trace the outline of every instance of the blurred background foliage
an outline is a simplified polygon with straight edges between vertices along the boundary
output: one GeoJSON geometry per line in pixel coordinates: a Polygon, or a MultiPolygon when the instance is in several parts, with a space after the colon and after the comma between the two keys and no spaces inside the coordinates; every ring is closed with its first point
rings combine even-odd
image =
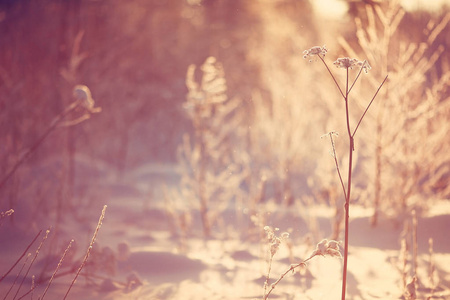
{"type": "MultiPolygon", "coordinates": [[[[177,148],[182,144],[184,134],[193,134],[194,128],[183,107],[188,91],[185,83],[188,67],[192,64],[200,66],[210,55],[222,64],[227,86],[227,97],[240,102],[239,108],[246,116],[241,125],[246,132],[241,135],[247,146],[244,154],[252,159],[251,168],[257,178],[249,186],[257,186],[261,178],[276,178],[281,194],[271,193],[280,202],[291,205],[307,191],[318,201],[335,197],[337,182],[332,160],[326,155],[330,146],[318,137],[331,130],[343,131],[342,107],[332,82],[320,68],[302,59],[302,51],[313,46],[327,44],[330,62],[336,58],[349,55],[337,37],[344,39],[362,59],[366,58],[357,37],[356,17],[365,27],[368,21],[367,10],[389,5],[384,1],[340,1],[350,9],[336,19],[325,16],[309,1],[285,0],[237,1],[217,0],[132,0],[128,1],[94,0],[18,0],[0,2],[0,164],[3,175],[45,130],[59,113],[73,101],[72,90],[77,83],[87,85],[103,112],[76,126],[56,130],[0,192],[0,211],[19,207],[30,212],[44,214],[51,211],[89,203],[72,201],[73,195],[83,196],[83,189],[100,185],[109,175],[118,180],[145,164],[177,164],[177,148]]],[[[423,84],[422,92],[433,85],[433,79],[440,78],[449,70],[448,33],[448,5],[435,13],[423,10],[406,12],[397,29],[394,39],[406,42],[425,43],[428,37],[424,30],[431,20],[445,27],[423,54],[430,58],[439,46],[445,49],[433,63],[423,84]]],[[[380,81],[388,71],[370,60],[373,80],[380,81]]],[[[363,159],[373,161],[374,153],[368,141],[362,138],[363,159]]],[[[438,101],[448,103],[449,87],[441,89],[438,101]]],[[[368,84],[358,89],[358,95],[371,95],[373,88],[368,84]]],[[[444,159],[439,167],[444,166],[443,180],[448,180],[449,159],[444,159]]],[[[448,129],[448,115],[439,121],[448,129]]],[[[376,102],[389,101],[389,95],[385,95],[376,102]]],[[[359,132],[376,130],[367,125],[359,132]]],[[[360,180],[371,186],[372,179],[360,180]]],[[[448,156],[444,148],[437,152],[448,156]]],[[[408,74],[402,74],[404,80],[408,81],[408,74]]],[[[106,198],[107,193],[97,198],[106,198]]]]}

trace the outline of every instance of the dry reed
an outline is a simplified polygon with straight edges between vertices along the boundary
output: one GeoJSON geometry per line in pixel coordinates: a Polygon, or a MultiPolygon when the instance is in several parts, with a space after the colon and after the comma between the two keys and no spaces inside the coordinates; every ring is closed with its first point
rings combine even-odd
{"type": "Polygon", "coordinates": [[[66,299],[69,293],[76,281],[81,271],[85,265],[89,257],[89,256],[97,237],[97,235],[102,224],[105,216],[107,205],[104,205],[103,209],[98,222],[92,238],[88,248],[81,264],[77,271],[75,276],[68,289],[63,299],[64,300],[66,299]]]}

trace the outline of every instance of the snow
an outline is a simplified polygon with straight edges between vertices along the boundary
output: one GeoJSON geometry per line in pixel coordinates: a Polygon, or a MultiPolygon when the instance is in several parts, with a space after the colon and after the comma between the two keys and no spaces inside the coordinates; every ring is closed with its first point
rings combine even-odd
{"type": "MultiPolygon", "coordinates": [[[[200,230],[192,230],[185,238],[170,231],[160,192],[155,192],[152,201],[147,200],[143,182],[137,178],[148,178],[148,174],[165,174],[176,184],[176,168],[168,166],[143,167],[119,183],[112,179],[103,181],[101,186],[102,194],[108,195],[106,216],[84,270],[69,294],[70,299],[261,299],[268,268],[268,244],[264,238],[264,229],[260,228],[262,236],[253,236],[234,218],[229,217],[232,212],[224,212],[224,219],[234,222],[226,225],[231,232],[218,238],[203,239],[200,230]]],[[[370,227],[371,209],[354,205],[350,209],[350,240],[347,289],[348,299],[397,299],[403,294],[400,244],[403,227],[391,221],[382,219],[377,227],[370,227]]],[[[50,235],[44,245],[18,294],[22,295],[30,288],[32,275],[46,278],[33,293],[35,299],[41,295],[69,240],[74,237],[75,241],[59,272],[63,276],[56,276],[46,295],[47,299],[62,299],[88,246],[97,222],[101,206],[80,218],[68,217],[59,227],[57,233],[60,252],[51,251],[48,247],[55,244],[50,235]]],[[[432,237],[434,244],[432,258],[436,268],[435,280],[437,284],[435,295],[448,293],[450,286],[450,239],[446,228],[450,228],[450,204],[446,201],[434,201],[430,208],[419,215],[417,235],[418,245],[418,276],[423,282],[418,291],[425,295],[432,291],[425,286],[429,283],[429,270],[430,263],[428,239],[432,237]]],[[[285,277],[270,295],[269,299],[340,299],[342,279],[342,259],[318,256],[307,263],[307,267],[285,277]]],[[[316,246],[302,236],[307,230],[305,221],[300,221],[296,213],[284,207],[267,216],[270,226],[279,227],[279,234],[291,228],[294,232],[274,256],[270,277],[271,284],[292,265],[310,256],[316,246]]],[[[31,241],[37,231],[4,222],[0,230],[0,274],[5,274],[31,241]]],[[[306,208],[306,216],[316,220],[324,239],[329,231],[334,210],[322,203],[306,208]]],[[[4,294],[10,288],[23,261],[0,284],[0,293],[4,294]]],[[[7,299],[11,299],[20,283],[16,283],[7,299]]],[[[33,255],[39,240],[28,251],[33,255]]],[[[411,267],[411,255],[407,266],[411,267]]],[[[274,208],[275,203],[266,206],[274,208]]]]}

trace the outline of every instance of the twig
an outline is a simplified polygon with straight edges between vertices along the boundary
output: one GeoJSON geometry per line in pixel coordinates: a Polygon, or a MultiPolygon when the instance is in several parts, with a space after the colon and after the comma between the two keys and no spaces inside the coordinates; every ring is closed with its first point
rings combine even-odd
{"type": "Polygon", "coordinates": [[[332,137],[333,134],[338,134],[335,132],[329,132],[329,134],[332,146],[333,153],[333,157],[335,162],[336,168],[340,181],[343,191],[345,198],[347,198],[347,195],[343,180],[341,174],[339,166],[337,159],[337,155],[336,153],[334,141],[332,137]]]}
{"type": "Polygon", "coordinates": [[[346,97],[342,91],[338,83],[337,82],[336,78],[334,76],[326,63],[323,58],[319,55],[317,55],[321,60],[324,64],[329,73],[334,81],[340,93],[344,99],[345,101],[346,97]]]}
{"type": "Polygon", "coordinates": [[[381,88],[384,84],[388,77],[388,75],[386,75],[386,76],[381,84],[378,88],[376,92],[370,102],[366,108],[357,125],[355,128],[354,132],[353,132],[352,136],[355,136],[357,130],[361,122],[368,110],[378,93],[381,88]]]}
{"type": "Polygon", "coordinates": [[[264,300],[268,299],[269,296],[276,286],[288,273],[301,266],[306,266],[306,262],[310,260],[311,258],[315,256],[314,254],[307,259],[297,264],[295,264],[291,265],[289,269],[282,274],[277,281],[276,281],[272,284],[270,289],[268,293],[264,296],[264,300]]]}
{"type": "Polygon", "coordinates": [[[9,270],[0,278],[0,282],[13,270],[18,263],[26,254],[32,245],[36,240],[39,236],[41,234],[42,230],[41,229],[35,237],[22,254],[9,270]]]}
{"type": "MultiPolygon", "coordinates": [[[[363,69],[362,67],[361,67],[357,75],[350,88],[349,89],[347,94],[349,94],[350,93],[352,89],[359,77],[363,69]]],[[[363,65],[367,62],[365,61],[364,60],[363,65]]]]}
{"type": "Polygon", "coordinates": [[[7,297],[13,288],[18,278],[22,272],[28,260],[31,255],[30,253],[29,253],[26,258],[20,270],[17,274],[13,282],[5,296],[4,296],[3,300],[6,300],[7,297]]]}
{"type": "Polygon", "coordinates": [[[38,255],[43,244],[47,238],[50,232],[50,229],[46,230],[46,233],[38,247],[32,260],[33,261],[31,261],[26,273],[25,274],[18,289],[15,294],[14,299],[16,298],[23,284],[25,279],[28,275],[31,268],[38,255]]]}
{"type": "Polygon", "coordinates": [[[268,294],[266,293],[267,291],[267,289],[270,277],[271,267],[273,259],[273,256],[271,255],[269,262],[268,272],[266,276],[266,280],[264,284],[264,299],[267,299],[268,294]]]}
{"type": "Polygon", "coordinates": [[[0,190],[8,180],[16,171],[20,166],[22,164],[31,156],[44,141],[47,137],[58,125],[66,116],[80,105],[80,101],[75,101],[70,105],[61,113],[55,118],[51,124],[46,130],[38,139],[25,153],[15,164],[10,170],[3,178],[0,182],[0,190]]]}
{"type": "Polygon", "coordinates": [[[74,240],[72,239],[69,243],[62,256],[58,264],[49,281],[46,288],[45,289],[43,293],[42,297],[40,297],[40,300],[43,300],[45,295],[51,284],[63,261],[74,240]]]}
{"type": "Polygon", "coordinates": [[[25,294],[18,298],[17,299],[17,300],[21,300],[22,299],[28,295],[36,289],[39,285],[40,284],[35,284],[37,285],[32,286],[32,288],[25,293],[25,294]]]}
{"type": "Polygon", "coordinates": [[[63,299],[64,300],[66,299],[71,289],[75,283],[88,258],[95,242],[96,238],[105,216],[107,205],[104,205],[102,212],[99,219],[98,223],[91,241],[86,253],[86,254],[77,272],[66,293],[63,299]]]}

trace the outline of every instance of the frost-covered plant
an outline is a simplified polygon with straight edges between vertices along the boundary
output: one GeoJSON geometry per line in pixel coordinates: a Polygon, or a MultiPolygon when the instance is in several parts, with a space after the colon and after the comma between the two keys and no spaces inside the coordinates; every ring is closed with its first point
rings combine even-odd
{"type": "Polygon", "coordinates": [[[270,226],[265,226],[264,229],[267,239],[269,246],[269,250],[268,271],[266,276],[266,280],[264,284],[264,299],[267,299],[271,291],[267,292],[268,284],[269,282],[272,265],[274,255],[278,252],[281,243],[289,238],[289,233],[285,232],[283,232],[280,236],[276,235],[276,232],[279,231],[279,228],[272,229],[270,226]]]}
{"type": "Polygon", "coordinates": [[[92,238],[88,248],[80,266],[77,271],[74,278],[69,286],[69,287],[63,299],[66,299],[71,289],[74,285],[76,281],[82,270],[86,264],[87,261],[93,248],[93,246],[96,240],[99,230],[103,223],[105,217],[107,205],[104,205],[95,230],[92,238]]]}
{"type": "MultiPolygon", "coordinates": [[[[34,255],[29,264],[27,270],[23,276],[14,296],[14,300],[17,297],[22,287],[24,282],[28,275],[32,266],[40,252],[41,249],[44,243],[47,239],[50,232],[50,230],[46,230],[45,234],[36,250],[34,255]]],[[[38,233],[22,254],[5,274],[0,278],[1,283],[16,266],[25,255],[31,247],[41,234],[42,230],[41,229],[38,233]]],[[[30,256],[30,252],[27,256],[25,261],[21,269],[17,275],[9,290],[7,294],[11,291],[15,284],[18,278],[26,264],[30,256]]],[[[18,299],[20,299],[32,291],[27,291],[29,292],[18,299]]],[[[5,298],[8,296],[6,294],[5,298]]]]}
{"type": "MultiPolygon", "coordinates": [[[[450,71],[446,54],[445,36],[450,22],[450,13],[444,11],[441,17],[431,16],[427,21],[418,32],[409,31],[408,22],[412,22],[398,0],[385,1],[384,5],[366,5],[361,14],[355,17],[356,35],[357,39],[354,44],[339,36],[338,40],[343,49],[351,56],[364,55],[377,67],[377,74],[390,74],[389,85],[381,92],[389,97],[388,101],[377,107],[368,119],[367,126],[371,128],[362,138],[372,154],[362,167],[372,184],[365,188],[367,197],[373,204],[372,226],[377,225],[380,213],[402,220],[408,217],[408,211],[415,206],[429,204],[430,196],[434,198],[444,198],[450,194],[449,185],[444,183],[449,173],[449,157],[444,149],[449,147],[450,139],[446,138],[449,129],[448,114],[450,105],[449,90],[450,71]]],[[[375,89],[379,84],[376,80],[369,78],[368,85],[375,89]]]]}
{"type": "Polygon", "coordinates": [[[342,295],[342,300],[345,300],[346,290],[347,271],[348,249],[348,236],[350,199],[352,184],[353,156],[353,152],[355,149],[355,145],[354,138],[361,123],[368,110],[387,78],[387,75],[379,86],[374,95],[366,107],[359,120],[354,128],[351,127],[349,108],[350,99],[349,96],[363,69],[366,73],[370,70],[370,66],[365,60],[363,61],[353,58],[343,57],[345,58],[339,58],[333,63],[337,68],[344,69],[346,73],[345,85],[345,89],[340,86],[336,78],[331,71],[324,59],[327,49],[324,47],[320,47],[316,46],[304,51],[304,59],[309,58],[310,62],[314,61],[310,57],[317,57],[323,63],[336,85],[344,101],[345,109],[345,117],[347,128],[347,135],[349,140],[348,161],[347,185],[346,187],[340,169],[334,144],[333,133],[328,134],[330,138],[333,151],[333,155],[338,175],[343,191],[345,199],[344,236],[344,257],[343,272],[342,295]],[[359,67],[359,71],[352,81],[349,78],[349,71],[355,67],[359,67]]]}
{"type": "MultiPolygon", "coordinates": [[[[91,253],[99,231],[105,216],[107,206],[105,204],[104,206],[89,246],[78,270],[73,268],[63,273],[58,273],[65,259],[67,259],[69,252],[74,240],[71,240],[65,249],[55,269],[50,277],[39,276],[35,281],[35,275],[32,275],[32,286],[22,295],[19,294],[26,280],[30,278],[29,275],[32,267],[38,256],[42,252],[41,250],[48,238],[50,233],[50,229],[46,230],[46,231],[33,255],[28,252],[32,246],[41,235],[42,231],[41,229],[29,244],[20,257],[12,265],[9,270],[4,273],[0,278],[0,284],[8,276],[25,256],[26,256],[21,268],[10,287],[4,299],[6,299],[8,295],[13,289],[20,275],[22,279],[19,283],[14,295],[14,299],[22,299],[31,294],[31,298],[33,298],[33,293],[42,282],[47,281],[47,284],[42,294],[38,299],[44,299],[54,279],[59,276],[75,273],[75,277],[71,283],[64,297],[66,299],[71,289],[75,283],[81,271],[86,265],[88,259],[91,253]],[[24,269],[27,271],[22,275],[24,269]]],[[[103,251],[102,254],[104,260],[109,259],[107,251],[103,251]]]]}
{"type": "Polygon", "coordinates": [[[323,47],[317,46],[315,46],[303,52],[303,58],[306,59],[308,58],[311,63],[315,57],[316,56],[324,58],[328,50],[325,45],[323,47]]]}
{"type": "Polygon", "coordinates": [[[55,117],[49,126],[41,136],[37,140],[21,157],[12,167],[0,181],[0,190],[22,164],[35,152],[49,135],[52,132],[57,128],[63,126],[72,126],[80,123],[89,118],[91,114],[100,112],[102,108],[94,107],[95,103],[91,95],[91,93],[88,87],[84,85],[78,85],[74,87],[73,95],[76,99],[59,114],[55,117]],[[74,117],[73,114],[81,114],[81,116],[74,117]]]}
{"type": "Polygon", "coordinates": [[[231,147],[237,145],[233,142],[240,120],[237,114],[237,108],[240,104],[237,99],[228,99],[226,92],[227,88],[223,66],[213,57],[208,57],[201,67],[202,74],[201,81],[197,82],[195,74],[196,65],[189,66],[186,77],[186,85],[189,91],[184,105],[187,115],[193,126],[194,131],[193,136],[185,135],[183,141],[178,150],[178,158],[182,167],[181,198],[187,199],[190,204],[199,211],[203,229],[203,234],[206,238],[211,236],[211,227],[222,211],[228,206],[238,190],[243,178],[236,149],[231,147]]]}
{"type": "MultiPolygon", "coordinates": [[[[339,247],[339,243],[334,240],[330,240],[324,239],[317,244],[315,249],[308,258],[296,264],[291,264],[288,270],[283,273],[274,283],[270,285],[270,289],[267,291],[270,272],[270,263],[269,266],[269,271],[264,287],[264,294],[263,299],[266,300],[277,285],[287,274],[291,272],[294,273],[297,268],[302,267],[306,267],[306,263],[314,257],[319,256],[326,256],[333,257],[342,258],[339,247]]],[[[272,253],[272,249],[278,250],[279,245],[283,239],[287,238],[286,233],[282,233],[281,237],[275,237],[274,241],[272,236],[271,249],[271,260],[273,256],[272,253]],[[283,234],[285,237],[283,238],[283,234]]],[[[273,232],[270,228],[268,229],[265,228],[266,232],[271,235],[274,236],[273,232]]]]}
{"type": "Polygon", "coordinates": [[[401,246],[398,257],[392,258],[392,264],[398,270],[401,277],[401,282],[400,289],[405,299],[422,299],[426,291],[427,294],[426,299],[431,299],[436,290],[447,290],[449,289],[439,286],[439,277],[436,271],[436,268],[434,260],[433,239],[429,237],[428,244],[428,262],[422,262],[418,257],[418,240],[417,236],[418,228],[418,221],[414,210],[410,217],[404,221],[404,227],[401,234],[401,246]]]}

